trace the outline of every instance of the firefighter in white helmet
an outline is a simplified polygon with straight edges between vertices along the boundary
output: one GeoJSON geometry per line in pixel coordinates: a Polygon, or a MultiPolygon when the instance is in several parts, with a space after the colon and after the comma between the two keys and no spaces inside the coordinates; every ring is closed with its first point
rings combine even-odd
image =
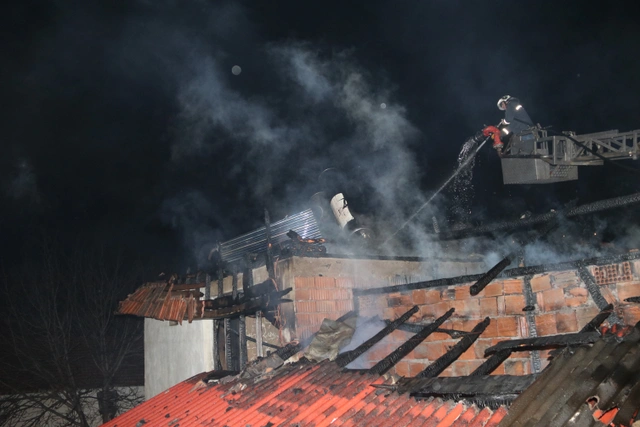
{"type": "Polygon", "coordinates": [[[499,127],[502,131],[503,139],[508,139],[512,134],[517,134],[535,125],[518,99],[509,95],[505,95],[498,100],[497,105],[500,110],[505,111],[505,117],[500,123],[499,127]]]}

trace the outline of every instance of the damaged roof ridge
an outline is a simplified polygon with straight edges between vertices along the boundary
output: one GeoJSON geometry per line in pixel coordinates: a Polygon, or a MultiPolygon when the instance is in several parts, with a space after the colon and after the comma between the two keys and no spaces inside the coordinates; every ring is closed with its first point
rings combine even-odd
{"type": "MultiPolygon", "coordinates": [[[[631,252],[631,253],[612,255],[564,262],[553,264],[544,264],[536,266],[526,267],[519,267],[503,271],[497,278],[516,277],[549,272],[575,269],[585,266],[597,266],[611,264],[640,259],[640,252],[631,252]]],[[[394,285],[376,288],[370,288],[366,289],[354,288],[353,291],[354,296],[360,296],[399,292],[421,289],[444,287],[477,281],[486,275],[486,273],[481,273],[477,274],[457,276],[449,278],[444,278],[417,282],[400,285],[394,285]]]]}

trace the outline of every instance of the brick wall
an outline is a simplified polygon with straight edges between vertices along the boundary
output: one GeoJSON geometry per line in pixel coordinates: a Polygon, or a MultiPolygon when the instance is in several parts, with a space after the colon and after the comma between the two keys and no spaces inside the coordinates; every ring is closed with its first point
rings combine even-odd
{"type": "MultiPolygon", "coordinates": [[[[529,337],[529,326],[524,311],[523,278],[492,281],[478,296],[470,296],[469,289],[472,283],[434,289],[425,289],[389,294],[359,297],[360,316],[379,316],[384,319],[395,319],[414,305],[418,305],[421,309],[408,321],[429,323],[453,307],[455,312],[442,328],[469,331],[485,317],[490,317],[491,323],[471,348],[440,375],[445,376],[460,376],[469,374],[484,361],[484,350],[500,341],[529,337]]],[[[530,280],[537,306],[533,312],[538,336],[577,332],[599,312],[586,288],[575,271],[560,271],[536,275],[530,280]]],[[[335,319],[353,308],[352,293],[353,279],[322,277],[295,277],[295,301],[298,338],[304,338],[317,331],[324,318],[335,319]]],[[[640,260],[607,266],[589,267],[605,299],[615,305],[617,314],[630,326],[640,321],[640,305],[623,302],[629,296],[640,296],[640,260]]],[[[396,374],[413,377],[457,342],[446,333],[434,333],[395,366],[396,374]]],[[[413,334],[397,330],[365,354],[364,367],[369,367],[390,353],[407,340],[413,334]]],[[[516,375],[531,373],[531,356],[529,352],[513,353],[494,373],[516,375]]],[[[548,351],[541,351],[542,367],[546,366],[548,351]]]]}
{"type": "Polygon", "coordinates": [[[349,279],[320,276],[316,277],[294,277],[295,291],[296,332],[298,339],[305,339],[317,331],[325,318],[336,319],[353,309],[353,298],[352,294],[353,280],[349,279]]]}

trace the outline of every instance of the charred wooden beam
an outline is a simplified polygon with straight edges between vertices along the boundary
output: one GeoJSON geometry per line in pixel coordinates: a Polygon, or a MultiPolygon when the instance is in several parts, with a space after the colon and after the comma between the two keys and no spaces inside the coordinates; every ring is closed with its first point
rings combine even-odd
{"type": "Polygon", "coordinates": [[[282,291],[274,292],[259,298],[253,299],[237,305],[230,307],[223,308],[215,310],[205,310],[202,316],[204,318],[219,319],[223,319],[227,317],[237,317],[241,315],[252,315],[259,311],[275,308],[279,304],[283,302],[288,302],[291,300],[283,300],[281,297],[287,294],[291,291],[291,287],[282,291]]]}
{"type": "Polygon", "coordinates": [[[204,306],[206,310],[218,310],[235,306],[246,302],[249,300],[263,296],[277,291],[275,283],[272,279],[267,279],[267,280],[248,289],[246,293],[241,297],[238,295],[236,287],[236,292],[229,295],[218,296],[216,299],[204,301],[204,306]]]}
{"type": "Polygon", "coordinates": [[[385,373],[395,365],[399,361],[409,353],[423,341],[451,316],[455,310],[452,308],[431,324],[427,325],[419,332],[399,347],[393,352],[381,360],[368,371],[369,373],[381,375],[385,373]]]}
{"type": "MultiPolygon", "coordinates": [[[[453,329],[448,329],[438,328],[433,332],[443,333],[449,335],[451,338],[456,339],[460,338],[470,333],[469,331],[465,331],[453,329]]],[[[398,326],[397,330],[403,330],[403,331],[416,333],[420,331],[426,325],[417,323],[410,323],[406,322],[398,326]]],[[[387,325],[391,324],[392,320],[385,319],[384,321],[387,325]]]]}
{"type": "Polygon", "coordinates": [[[231,333],[230,328],[231,330],[230,323],[231,319],[227,317],[223,319],[223,327],[225,339],[225,349],[224,347],[225,360],[226,370],[235,370],[232,353],[232,344],[231,333]]]}
{"type": "Polygon", "coordinates": [[[609,304],[602,308],[601,312],[598,314],[590,321],[580,330],[581,333],[598,331],[601,325],[611,314],[614,310],[613,304],[609,304]]]}
{"type": "MultiPolygon", "coordinates": [[[[533,275],[552,271],[556,271],[576,269],[581,266],[602,265],[611,264],[640,259],[640,251],[630,253],[591,258],[552,264],[546,264],[535,266],[515,268],[503,271],[500,277],[516,277],[528,275],[533,275]]],[[[377,295],[390,293],[403,292],[419,289],[437,288],[479,281],[486,273],[481,274],[465,275],[449,278],[438,279],[411,283],[400,285],[394,285],[376,288],[362,289],[353,289],[353,293],[354,297],[369,295],[377,295]]]]}
{"type": "Polygon", "coordinates": [[[258,309],[255,313],[255,317],[256,339],[256,343],[257,357],[264,357],[263,348],[262,322],[262,312],[258,309]]]}
{"type": "MultiPolygon", "coordinates": [[[[232,333],[234,328],[238,328],[238,318],[229,319],[231,318],[224,318],[225,336],[225,357],[227,369],[236,371],[240,369],[238,357],[239,349],[239,341],[237,335],[232,333]]],[[[237,283],[238,278],[236,272],[236,268],[232,266],[232,291],[231,296],[233,300],[238,300],[237,283]]]]}
{"type": "Polygon", "coordinates": [[[472,372],[470,376],[479,376],[488,375],[492,372],[506,360],[511,354],[511,350],[501,350],[495,353],[481,365],[472,372]]]}
{"type": "Polygon", "coordinates": [[[239,320],[238,328],[239,332],[239,362],[241,370],[245,366],[248,360],[247,341],[249,338],[246,333],[246,315],[240,315],[239,320]]]}
{"type": "Polygon", "coordinates": [[[235,298],[233,294],[229,295],[224,295],[215,299],[204,301],[204,306],[205,310],[219,310],[232,307],[246,303],[251,300],[271,294],[277,291],[274,281],[268,278],[266,281],[254,286],[245,294],[241,298],[236,294],[235,298]]]}
{"type": "Polygon", "coordinates": [[[492,281],[508,266],[511,264],[513,257],[510,255],[503,259],[486,273],[475,283],[470,287],[470,294],[473,296],[477,295],[492,281]]]}
{"type": "MultiPolygon", "coordinates": [[[[513,251],[492,268],[481,278],[473,285],[470,288],[470,293],[473,297],[478,294],[508,266],[510,265],[513,260],[517,255],[518,251],[513,251]]],[[[523,247],[534,241],[544,237],[553,229],[557,226],[557,221],[550,221],[543,227],[535,237],[527,239],[519,243],[523,247]]]]}
{"type": "Polygon", "coordinates": [[[437,237],[441,240],[461,239],[474,236],[502,231],[508,231],[521,228],[529,228],[533,226],[555,220],[561,215],[568,218],[570,217],[584,215],[632,205],[640,202],[640,193],[636,193],[631,195],[598,201],[593,203],[583,205],[562,211],[549,212],[544,214],[525,219],[520,219],[509,221],[505,221],[478,227],[470,227],[457,230],[438,233],[437,237]]]}
{"type": "Polygon", "coordinates": [[[601,336],[599,332],[591,332],[581,333],[577,333],[531,338],[503,341],[485,350],[485,357],[502,350],[519,351],[525,351],[535,349],[542,349],[551,347],[555,347],[576,345],[589,344],[598,340],[601,336]]]}
{"type": "MultiPolygon", "coordinates": [[[[531,280],[533,276],[529,275],[523,277],[523,292],[525,300],[525,306],[523,309],[528,327],[529,337],[538,337],[537,328],[535,321],[535,316],[534,311],[536,308],[536,303],[537,301],[532,289],[531,280]]],[[[533,350],[530,354],[533,373],[539,373],[542,368],[539,350],[533,350]]]]}
{"type": "Polygon", "coordinates": [[[445,278],[426,281],[423,281],[400,285],[394,285],[376,288],[363,289],[355,288],[352,290],[354,297],[369,295],[376,295],[389,293],[404,292],[412,290],[444,287],[471,282],[479,279],[485,274],[475,274],[471,275],[467,275],[450,278],[445,278]]]}
{"type": "MultiPolygon", "coordinates": [[[[238,321],[238,368],[243,369],[248,360],[247,349],[246,321],[245,315],[240,315],[238,321]]],[[[232,294],[233,298],[237,297],[238,291],[238,272],[236,268],[233,269],[232,294]]],[[[243,283],[244,285],[244,278],[243,283]]]]}
{"type": "Polygon", "coordinates": [[[274,353],[284,361],[285,361],[289,358],[297,353],[301,350],[299,343],[295,342],[291,342],[280,348],[274,353]]]}
{"type": "MultiPolygon", "coordinates": [[[[589,293],[596,304],[602,312],[608,305],[608,303],[601,293],[600,288],[596,282],[594,278],[585,266],[580,266],[577,271],[579,276],[586,286],[589,293]]],[[[614,313],[616,312],[611,312],[608,318],[610,323],[623,324],[623,321],[614,313]]]]}
{"type": "Polygon", "coordinates": [[[465,336],[446,353],[437,359],[415,377],[417,378],[429,378],[438,376],[441,373],[474,343],[490,323],[490,320],[487,316],[483,321],[479,323],[472,329],[471,334],[465,336]]]}
{"type": "MultiPolygon", "coordinates": [[[[605,307],[579,331],[580,333],[593,332],[599,332],[599,328],[604,321],[610,316],[614,309],[613,304],[609,304],[605,307]]],[[[550,352],[549,355],[551,357],[556,357],[564,348],[559,348],[550,352]]]]}
{"type": "Polygon", "coordinates": [[[268,279],[263,282],[255,285],[251,285],[251,286],[244,290],[244,298],[253,298],[258,297],[263,295],[277,290],[277,288],[274,279],[268,279]]]}
{"type": "MultiPolygon", "coordinates": [[[[277,350],[283,349],[282,348],[282,347],[268,343],[263,342],[263,346],[277,350]]],[[[248,337],[247,335],[246,339],[247,341],[256,342],[256,339],[252,337],[248,337]]],[[[232,328],[231,331],[233,333],[236,335],[240,336],[240,331],[237,331],[232,328]]]]}
{"type": "Polygon", "coordinates": [[[421,397],[440,397],[458,400],[470,397],[482,397],[487,398],[519,394],[528,388],[536,379],[539,375],[526,375],[518,376],[502,375],[496,376],[484,375],[472,377],[446,377],[424,378],[402,378],[399,382],[397,390],[400,394],[407,392],[412,396],[421,397]]]}
{"type": "Polygon", "coordinates": [[[340,367],[344,367],[350,363],[383,339],[385,337],[395,330],[400,325],[405,322],[420,309],[417,305],[413,307],[369,339],[356,348],[338,355],[335,361],[340,367]]]}
{"type": "Polygon", "coordinates": [[[232,307],[241,303],[237,299],[232,297],[230,294],[226,296],[222,296],[214,299],[204,301],[204,306],[205,310],[217,310],[232,307]]]}

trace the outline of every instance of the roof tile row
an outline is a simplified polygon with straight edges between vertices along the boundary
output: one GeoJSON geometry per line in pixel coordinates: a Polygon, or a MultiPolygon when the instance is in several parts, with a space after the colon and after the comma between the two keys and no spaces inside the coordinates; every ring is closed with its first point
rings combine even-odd
{"type": "Polygon", "coordinates": [[[380,376],[352,371],[344,371],[332,362],[325,361],[317,364],[302,362],[284,366],[264,376],[247,380],[229,377],[218,384],[206,384],[207,373],[200,374],[173,387],[104,425],[106,427],[119,427],[140,425],[163,426],[240,426],[244,427],[285,426],[389,426],[397,427],[414,426],[472,426],[481,427],[496,426],[508,411],[502,406],[495,411],[485,408],[481,410],[474,406],[438,399],[418,400],[406,394],[401,395],[375,386],[385,383],[380,376]]]}

